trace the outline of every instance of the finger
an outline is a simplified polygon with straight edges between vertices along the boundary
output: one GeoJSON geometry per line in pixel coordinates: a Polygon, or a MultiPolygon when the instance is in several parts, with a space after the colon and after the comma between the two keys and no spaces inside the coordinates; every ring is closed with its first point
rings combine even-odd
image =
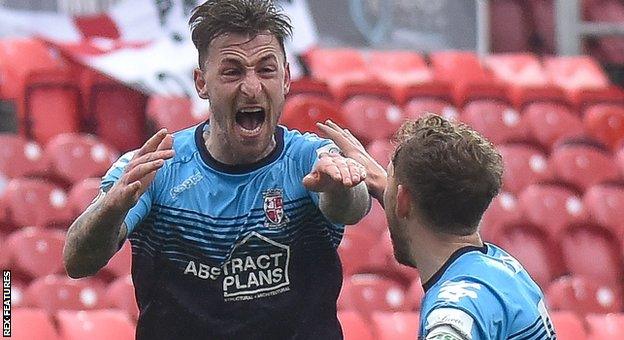
{"type": "Polygon", "coordinates": [[[156,133],[145,142],[144,144],[137,152],[134,156],[135,159],[147,153],[152,152],[156,150],[158,146],[167,135],[167,131],[164,127],[156,133]]]}
{"type": "Polygon", "coordinates": [[[349,166],[344,158],[340,158],[342,159],[334,159],[334,163],[339,170],[340,171],[341,181],[344,185],[349,187],[353,185],[352,178],[352,176],[349,169],[349,166]]]}
{"type": "Polygon", "coordinates": [[[356,145],[361,148],[364,149],[363,145],[361,143],[350,131],[351,130],[346,129],[345,132],[347,136],[347,139],[355,145],[356,145]]]}
{"type": "Polygon", "coordinates": [[[126,184],[134,181],[140,180],[147,176],[150,173],[158,169],[164,165],[164,160],[158,159],[145,163],[141,164],[133,168],[131,171],[127,173],[126,178],[126,184]]]}
{"type": "Polygon", "coordinates": [[[339,141],[344,139],[340,132],[325,124],[318,122],[320,123],[316,123],[316,125],[323,134],[334,141],[334,142],[339,143],[339,141]]]}
{"type": "Polygon", "coordinates": [[[158,145],[158,146],[156,150],[163,150],[172,149],[173,145],[173,135],[171,134],[166,134],[166,135],[158,145]]]}
{"type": "Polygon", "coordinates": [[[358,183],[363,179],[362,174],[362,168],[360,164],[356,162],[351,160],[352,161],[347,161],[348,166],[351,177],[353,184],[357,184],[358,183]]]}
{"type": "Polygon", "coordinates": [[[124,171],[129,172],[134,168],[142,164],[152,161],[160,159],[164,160],[172,158],[176,153],[171,149],[163,150],[151,152],[131,161],[128,165],[124,171]]]}

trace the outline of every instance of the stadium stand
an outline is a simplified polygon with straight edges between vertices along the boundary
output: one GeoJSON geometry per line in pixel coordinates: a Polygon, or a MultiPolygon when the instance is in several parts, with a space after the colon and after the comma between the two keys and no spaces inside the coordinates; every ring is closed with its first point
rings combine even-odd
{"type": "Polygon", "coordinates": [[[414,339],[418,333],[420,319],[418,313],[412,312],[375,312],[372,317],[376,339],[381,340],[403,340],[414,339]]]}
{"type": "Polygon", "coordinates": [[[32,278],[35,278],[51,274],[63,272],[62,253],[65,237],[65,232],[61,230],[45,229],[40,229],[31,227],[21,229],[12,233],[6,241],[7,256],[12,268],[25,274],[32,278]]]}
{"type": "Polygon", "coordinates": [[[117,310],[96,310],[94,311],[58,311],[57,316],[59,324],[59,333],[64,340],[80,340],[84,339],[103,340],[113,339],[126,340],[134,339],[135,335],[134,327],[132,323],[125,314],[117,310]]]}
{"type": "Polygon", "coordinates": [[[64,274],[56,274],[37,278],[26,289],[24,298],[26,305],[41,308],[50,313],[54,313],[60,310],[84,310],[99,309],[105,307],[105,287],[103,283],[91,278],[77,280],[71,279],[64,274]]]}
{"type": "Polygon", "coordinates": [[[574,312],[566,311],[555,311],[550,313],[551,319],[553,323],[555,329],[557,333],[558,338],[562,339],[573,340],[586,340],[587,336],[585,328],[583,322],[574,312]]]}
{"type": "Polygon", "coordinates": [[[407,311],[405,288],[400,283],[388,278],[373,274],[354,274],[347,278],[344,283],[340,299],[342,308],[356,310],[361,313],[367,318],[375,311],[407,311]]]}
{"type": "Polygon", "coordinates": [[[347,340],[374,340],[373,331],[370,326],[367,322],[358,312],[351,310],[338,310],[338,318],[340,321],[342,327],[344,339],[347,340]]]}
{"type": "Polygon", "coordinates": [[[546,291],[546,295],[547,301],[551,309],[555,310],[570,311],[582,316],[592,313],[615,313],[621,311],[622,305],[622,296],[619,290],[609,286],[599,284],[590,279],[580,277],[568,276],[563,276],[551,283],[546,291]]]}
{"type": "Polygon", "coordinates": [[[61,339],[58,334],[55,326],[50,316],[46,311],[36,308],[16,308],[12,310],[12,330],[11,339],[20,340],[45,339],[48,340],[59,340],[61,339]]]}

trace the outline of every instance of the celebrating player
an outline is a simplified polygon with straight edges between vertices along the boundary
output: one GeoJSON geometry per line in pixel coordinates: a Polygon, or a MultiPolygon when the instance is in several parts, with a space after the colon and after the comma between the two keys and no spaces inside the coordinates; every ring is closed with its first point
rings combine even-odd
{"type": "Polygon", "coordinates": [[[399,262],[419,269],[425,292],[421,312],[420,338],[457,340],[462,339],[555,339],[555,333],[544,303],[542,292],[518,261],[497,246],[482,242],[478,230],[478,225],[483,213],[500,189],[503,167],[501,158],[491,143],[466,125],[450,122],[437,115],[428,115],[418,120],[406,122],[397,133],[397,145],[387,172],[375,162],[353,135],[330,121],[318,125],[342,150],[344,154],[357,160],[366,167],[368,175],[366,180],[372,195],[384,204],[396,258],[399,262]]]}
{"type": "Polygon", "coordinates": [[[290,75],[284,51],[284,40],[290,35],[291,27],[287,17],[268,0],[210,0],[194,9],[191,19],[192,38],[199,52],[199,67],[193,72],[198,96],[210,100],[212,116],[209,121],[171,135],[164,129],[152,137],[138,150],[122,156],[103,178],[100,197],[70,226],[64,251],[65,266],[69,275],[76,278],[92,275],[102,268],[128,237],[133,253],[132,275],[140,311],[136,339],[340,339],[342,335],[336,312],[336,302],[342,283],[341,265],[336,249],[341,240],[345,224],[354,224],[365,215],[370,205],[363,167],[352,159],[342,157],[332,142],[308,134],[304,135],[277,125],[289,87],[290,75]]]}

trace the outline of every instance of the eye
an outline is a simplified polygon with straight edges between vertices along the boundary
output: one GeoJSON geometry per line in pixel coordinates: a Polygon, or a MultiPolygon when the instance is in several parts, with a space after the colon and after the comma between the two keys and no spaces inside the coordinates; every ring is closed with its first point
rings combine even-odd
{"type": "Polygon", "coordinates": [[[231,68],[229,69],[224,69],[226,70],[222,71],[222,75],[231,77],[233,76],[237,76],[241,74],[240,70],[231,68]]]}
{"type": "Polygon", "coordinates": [[[267,67],[263,67],[260,71],[262,73],[271,73],[276,71],[276,68],[272,66],[265,66],[267,67]]]}

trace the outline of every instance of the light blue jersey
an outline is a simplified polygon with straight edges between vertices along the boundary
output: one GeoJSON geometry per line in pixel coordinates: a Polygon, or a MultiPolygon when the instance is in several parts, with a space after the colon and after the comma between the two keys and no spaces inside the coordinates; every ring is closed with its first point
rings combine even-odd
{"type": "Polygon", "coordinates": [[[518,261],[503,250],[491,244],[486,244],[482,247],[465,247],[454,253],[440,270],[428,281],[424,284],[425,294],[422,305],[421,316],[420,338],[425,339],[429,333],[440,327],[451,328],[466,339],[525,340],[557,339],[545,306],[542,292],[518,261]]]}
{"type": "MultiPolygon", "coordinates": [[[[137,339],[254,339],[258,338],[341,339],[341,330],[336,314],[336,301],[342,282],[341,264],[336,249],[342,238],[344,226],[330,223],[318,208],[319,194],[305,190],[302,178],[312,170],[319,154],[336,147],[330,141],[278,126],[275,133],[276,147],[267,157],[253,164],[241,166],[226,165],[212,158],[206,149],[202,135],[208,124],[204,123],[175,134],[173,148],[177,154],[156,173],[154,181],[125,218],[133,253],[132,273],[140,312],[137,328],[137,339]]],[[[103,178],[102,188],[106,190],[118,179],[132,154],[122,157],[103,178]]]]}

